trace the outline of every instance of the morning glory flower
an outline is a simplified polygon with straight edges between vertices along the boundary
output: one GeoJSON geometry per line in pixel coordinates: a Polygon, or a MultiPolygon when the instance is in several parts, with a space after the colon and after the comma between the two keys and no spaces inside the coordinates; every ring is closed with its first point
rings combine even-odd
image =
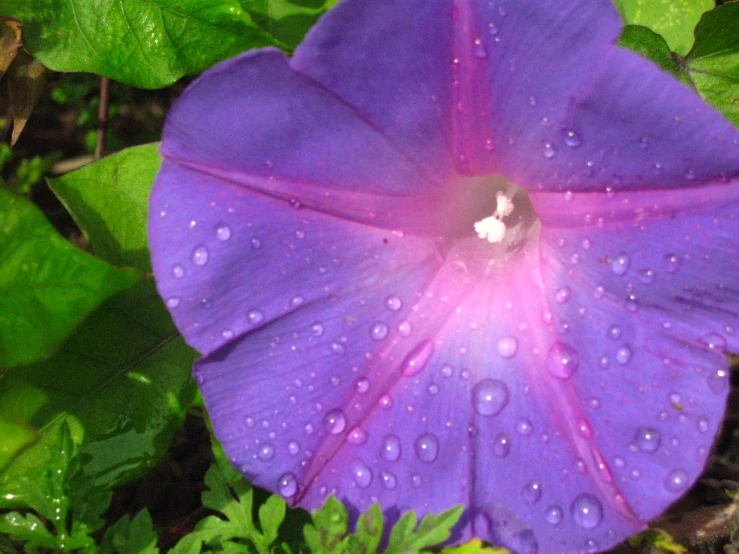
{"type": "Polygon", "coordinates": [[[614,45],[622,27],[616,9],[606,0],[489,1],[345,0],[321,20],[290,59],[274,49],[252,51],[210,69],[187,89],[168,117],[161,149],[164,160],[151,197],[150,241],[157,286],[182,334],[204,356],[194,367],[216,433],[233,463],[254,483],[283,495],[291,504],[313,509],[333,493],[356,514],[378,500],[390,522],[410,508],[422,515],[463,504],[467,511],[451,540],[479,537],[519,553],[599,551],[637,532],[689,488],[703,468],[723,415],[728,386],[727,351],[738,350],[739,133],[719,114],[650,62],[614,45]]]}

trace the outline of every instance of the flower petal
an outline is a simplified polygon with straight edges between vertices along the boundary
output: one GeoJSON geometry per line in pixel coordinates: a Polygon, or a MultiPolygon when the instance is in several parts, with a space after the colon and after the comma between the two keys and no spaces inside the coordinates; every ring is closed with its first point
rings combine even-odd
{"type": "Polygon", "coordinates": [[[601,190],[608,185],[616,190],[684,187],[739,173],[739,133],[715,110],[706,106],[695,93],[636,54],[613,45],[620,30],[620,20],[612,2],[527,2],[503,0],[493,3],[484,2],[464,3],[455,39],[455,56],[460,60],[458,73],[456,141],[459,155],[468,161],[467,172],[478,174],[498,172],[530,190],[601,190]]]}

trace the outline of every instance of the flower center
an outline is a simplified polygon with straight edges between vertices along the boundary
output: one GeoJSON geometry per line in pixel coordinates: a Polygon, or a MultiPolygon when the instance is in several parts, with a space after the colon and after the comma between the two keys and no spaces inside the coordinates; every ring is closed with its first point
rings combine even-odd
{"type": "Polygon", "coordinates": [[[510,198],[502,191],[496,192],[496,209],[492,216],[483,219],[474,223],[474,228],[477,233],[479,238],[485,239],[491,243],[496,243],[501,242],[505,234],[506,227],[502,220],[513,212],[515,206],[510,198]]]}

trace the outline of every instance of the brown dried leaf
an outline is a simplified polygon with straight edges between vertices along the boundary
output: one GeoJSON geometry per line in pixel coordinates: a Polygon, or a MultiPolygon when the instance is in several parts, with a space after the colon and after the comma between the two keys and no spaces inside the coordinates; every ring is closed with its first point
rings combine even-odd
{"type": "Polygon", "coordinates": [[[40,98],[46,81],[46,67],[24,51],[20,49],[14,62],[10,67],[8,73],[8,86],[13,127],[11,145],[15,144],[27,121],[33,109],[40,98]]]}
{"type": "Polygon", "coordinates": [[[1,79],[15,57],[21,44],[21,24],[17,20],[5,17],[0,17],[0,79],[1,79]]]}

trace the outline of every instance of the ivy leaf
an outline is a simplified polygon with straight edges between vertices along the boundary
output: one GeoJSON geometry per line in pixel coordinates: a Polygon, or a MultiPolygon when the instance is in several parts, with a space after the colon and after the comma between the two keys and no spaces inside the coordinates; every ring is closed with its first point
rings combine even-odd
{"type": "Polygon", "coordinates": [[[123,517],[107,530],[100,547],[100,554],[158,554],[159,550],[156,546],[157,536],[153,529],[151,517],[147,509],[142,509],[132,521],[127,515],[123,517]]]}
{"type": "Polygon", "coordinates": [[[196,74],[220,61],[248,49],[270,45],[283,46],[280,42],[257,25],[238,0],[223,0],[205,3],[199,0],[118,0],[109,2],[92,0],[4,0],[3,7],[4,15],[15,17],[23,23],[23,40],[25,48],[48,67],[57,71],[90,71],[141,88],[159,88],[169,85],[184,75],[196,74]]]}
{"type": "Polygon", "coordinates": [[[704,12],[714,7],[714,0],[614,0],[625,24],[630,25],[639,25],[647,27],[664,38],[670,49],[680,55],[686,55],[690,50],[694,40],[693,30],[704,12]]]}
{"type": "Polygon", "coordinates": [[[405,513],[393,527],[385,554],[408,554],[418,552],[424,549],[441,543],[448,539],[451,534],[451,530],[458,521],[464,510],[464,506],[457,506],[438,515],[428,514],[423,518],[416,529],[417,518],[415,512],[411,511],[405,513]]]}
{"type": "Polygon", "coordinates": [[[695,30],[695,45],[684,61],[696,88],[706,100],[721,111],[731,121],[739,127],[739,3],[731,2],[718,7],[704,14],[695,30]]]}
{"type": "Polygon", "coordinates": [[[76,248],[56,233],[43,214],[27,200],[0,189],[0,367],[10,368],[49,357],[89,313],[108,297],[133,285],[139,278],[138,272],[128,269],[116,269],[76,248]]]}

